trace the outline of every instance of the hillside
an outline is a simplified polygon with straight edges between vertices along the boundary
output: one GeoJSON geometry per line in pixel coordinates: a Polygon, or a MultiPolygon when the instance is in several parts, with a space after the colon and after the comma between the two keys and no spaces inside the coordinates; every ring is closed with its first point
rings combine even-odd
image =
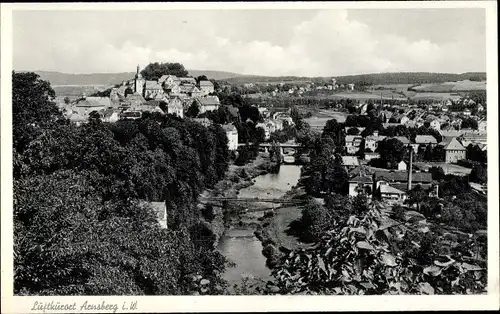
{"type": "MultiPolygon", "coordinates": [[[[135,74],[134,72],[110,73],[75,74],[71,74],[49,71],[35,71],[42,79],[50,82],[52,86],[63,85],[114,85],[126,80],[133,78],[135,74]]],[[[243,75],[235,73],[221,71],[197,70],[188,70],[190,76],[197,77],[195,76],[206,75],[209,79],[222,80],[243,75]]]]}
{"type": "Polygon", "coordinates": [[[410,84],[439,83],[454,81],[462,81],[472,79],[476,81],[482,81],[486,80],[486,73],[482,72],[472,72],[460,74],[448,73],[413,72],[401,72],[397,73],[379,73],[355,75],[343,76],[321,77],[297,77],[293,76],[281,77],[259,76],[243,76],[231,78],[226,80],[229,84],[260,83],[271,83],[297,81],[316,81],[314,82],[329,81],[334,77],[338,84],[343,84],[354,83],[358,85],[375,85],[398,84],[410,84]]]}
{"type": "MultiPolygon", "coordinates": [[[[472,72],[460,74],[445,73],[412,72],[390,73],[382,73],[342,76],[323,77],[271,76],[245,75],[231,72],[204,70],[188,70],[190,75],[194,77],[201,75],[206,75],[209,79],[222,80],[230,84],[261,83],[298,82],[307,82],[309,81],[322,82],[330,81],[332,77],[336,78],[338,84],[354,83],[358,85],[410,84],[415,85],[430,83],[439,83],[461,81],[472,79],[474,81],[482,81],[486,80],[486,73],[482,72],[472,72]]],[[[47,80],[53,85],[113,85],[121,82],[125,80],[133,78],[134,72],[112,73],[70,74],[47,71],[35,71],[40,75],[42,79],[47,80]]]]}

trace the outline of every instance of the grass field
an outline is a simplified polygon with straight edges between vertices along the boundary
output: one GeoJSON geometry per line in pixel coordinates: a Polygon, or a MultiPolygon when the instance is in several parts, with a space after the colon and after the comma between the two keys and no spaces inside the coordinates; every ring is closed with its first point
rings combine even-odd
{"type": "Polygon", "coordinates": [[[463,80],[465,81],[449,82],[441,83],[423,84],[412,88],[416,91],[421,92],[452,92],[463,91],[482,90],[486,90],[486,81],[475,81],[463,80]]]}
{"type": "Polygon", "coordinates": [[[87,96],[94,93],[97,91],[103,91],[112,86],[102,85],[55,85],[51,87],[54,89],[54,90],[57,96],[81,96],[84,92],[87,96]]]}

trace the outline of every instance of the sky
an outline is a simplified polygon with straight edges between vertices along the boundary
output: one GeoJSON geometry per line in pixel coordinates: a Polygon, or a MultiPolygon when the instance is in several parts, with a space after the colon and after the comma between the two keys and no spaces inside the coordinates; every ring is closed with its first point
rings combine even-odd
{"type": "Polygon", "coordinates": [[[13,11],[13,70],[42,70],[69,73],[109,73],[134,71],[137,65],[144,67],[150,62],[180,62],[188,69],[229,71],[244,74],[279,76],[285,75],[302,76],[328,76],[385,72],[438,72],[461,73],[471,71],[486,72],[485,10],[470,9],[399,9],[257,10],[178,10],[148,11],[13,11]]]}

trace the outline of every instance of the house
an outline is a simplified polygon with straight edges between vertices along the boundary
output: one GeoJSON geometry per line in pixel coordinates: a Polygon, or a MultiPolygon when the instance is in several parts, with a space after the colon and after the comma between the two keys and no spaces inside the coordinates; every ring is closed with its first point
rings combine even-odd
{"type": "Polygon", "coordinates": [[[407,165],[404,161],[400,161],[397,166],[397,170],[404,171],[408,170],[407,169],[407,165]]]}
{"type": "Polygon", "coordinates": [[[478,104],[477,109],[478,112],[480,112],[484,111],[484,106],[482,104],[478,104]]]}
{"type": "Polygon", "coordinates": [[[411,145],[413,149],[414,152],[417,153],[420,146],[421,145],[428,146],[426,145],[431,145],[431,147],[433,147],[437,145],[437,141],[435,137],[431,135],[417,135],[415,138],[415,143],[412,143],[411,145]]]}
{"type": "Polygon", "coordinates": [[[386,183],[382,183],[379,188],[379,191],[381,199],[385,200],[403,202],[406,200],[407,196],[406,192],[403,191],[391,186],[390,185],[386,183]]]}
{"type": "Polygon", "coordinates": [[[460,160],[462,160],[466,158],[466,148],[455,138],[454,137],[451,141],[444,146],[445,154],[445,162],[448,163],[454,163],[460,160]]]}
{"type": "Polygon", "coordinates": [[[238,149],[238,132],[236,127],[232,124],[226,124],[221,127],[226,131],[226,135],[228,139],[228,148],[230,151],[234,151],[238,149]]]}
{"type": "Polygon", "coordinates": [[[123,112],[120,114],[120,119],[128,119],[133,120],[138,119],[142,117],[142,113],[139,111],[132,110],[128,110],[123,112]]]}
{"type": "Polygon", "coordinates": [[[200,91],[206,95],[207,95],[214,92],[215,91],[214,86],[214,85],[211,81],[205,80],[207,81],[203,80],[199,82],[199,87],[200,91]]]}
{"type": "Polygon", "coordinates": [[[156,81],[147,80],[145,84],[144,91],[144,98],[146,99],[150,99],[163,98],[164,94],[164,91],[162,86],[156,81]]]}
{"type": "Polygon", "coordinates": [[[353,196],[354,197],[358,195],[359,194],[365,194],[369,197],[371,197],[373,193],[372,192],[373,181],[371,176],[366,174],[360,173],[361,174],[355,176],[349,180],[349,196],[353,196]]]}
{"type": "Polygon", "coordinates": [[[467,109],[463,110],[462,114],[465,116],[470,116],[471,115],[471,111],[470,110],[466,108],[467,109]]]}
{"type": "Polygon", "coordinates": [[[481,133],[486,133],[487,131],[487,120],[482,120],[478,122],[478,131],[481,133]]]}
{"type": "Polygon", "coordinates": [[[273,131],[275,127],[273,123],[271,122],[263,122],[256,124],[255,128],[260,128],[264,129],[265,135],[265,140],[269,140],[270,138],[270,134],[275,131],[273,131]]]}
{"type": "Polygon", "coordinates": [[[173,75],[163,75],[158,81],[158,83],[164,86],[173,84],[174,85],[180,85],[181,81],[180,80],[177,76],[173,75]]]}
{"type": "Polygon", "coordinates": [[[194,85],[188,84],[190,85],[181,85],[180,88],[180,92],[187,95],[191,97],[199,97],[203,96],[204,93],[201,91],[194,85]]]}
{"type": "Polygon", "coordinates": [[[112,107],[111,103],[110,98],[106,97],[88,97],[84,96],[76,101],[73,107],[73,111],[76,111],[80,115],[85,116],[89,114],[93,111],[101,111],[112,107]]]}
{"type": "Polygon", "coordinates": [[[374,131],[373,134],[374,135],[367,136],[365,139],[365,149],[369,149],[372,151],[370,152],[375,152],[378,147],[378,143],[386,138],[386,136],[380,136],[378,135],[378,131],[374,131]]]}
{"type": "Polygon", "coordinates": [[[195,100],[199,106],[200,111],[199,113],[201,114],[205,112],[210,111],[216,110],[219,108],[220,102],[218,97],[216,96],[206,96],[208,97],[204,97],[198,98],[200,97],[195,98],[195,100]]]}
{"type": "Polygon", "coordinates": [[[373,153],[367,152],[365,152],[364,157],[365,160],[368,161],[374,159],[380,158],[380,154],[379,153],[371,152],[373,153]]]}
{"type": "Polygon", "coordinates": [[[354,169],[360,165],[358,158],[355,156],[342,156],[342,158],[343,166],[348,170],[354,169]]]}
{"type": "Polygon", "coordinates": [[[168,217],[166,205],[166,202],[162,201],[156,201],[152,202],[140,201],[139,206],[139,208],[143,209],[150,208],[156,215],[157,220],[161,228],[168,228],[167,225],[168,217]]]}
{"type": "Polygon", "coordinates": [[[360,145],[362,141],[362,137],[357,135],[347,135],[345,138],[346,145],[345,143],[346,150],[348,154],[355,154],[359,149],[360,145]]]}
{"type": "Polygon", "coordinates": [[[384,111],[380,111],[379,115],[379,119],[380,117],[384,123],[388,123],[391,118],[392,117],[394,113],[390,111],[386,110],[382,110],[384,111]]]}
{"type": "Polygon", "coordinates": [[[102,116],[101,120],[104,122],[107,122],[112,123],[116,122],[120,119],[119,112],[119,111],[111,109],[107,109],[103,111],[102,110],[101,116],[102,116]]]}
{"type": "Polygon", "coordinates": [[[487,144],[487,134],[485,133],[468,132],[463,134],[457,138],[461,144],[465,147],[472,143],[473,144],[487,144]]]}
{"type": "Polygon", "coordinates": [[[184,117],[183,112],[184,114],[184,107],[182,101],[178,98],[174,98],[170,100],[167,105],[167,113],[170,114],[175,115],[178,117],[182,118],[184,117]]]}
{"type": "Polygon", "coordinates": [[[146,101],[144,97],[142,95],[138,94],[131,94],[127,96],[124,102],[126,107],[128,103],[128,107],[134,110],[135,110],[141,107],[146,101]]]}
{"type": "Polygon", "coordinates": [[[355,84],[351,83],[349,84],[347,84],[347,88],[350,90],[354,90],[355,84]]]}
{"type": "MultiPolygon", "coordinates": [[[[406,191],[408,187],[408,171],[402,171],[393,170],[389,171],[375,171],[374,176],[373,174],[374,190],[379,189],[381,183],[386,183],[394,187],[403,191],[406,191]]],[[[412,175],[412,190],[415,186],[420,185],[424,188],[429,188],[432,183],[432,174],[425,172],[413,172],[412,175]]]]}
{"type": "Polygon", "coordinates": [[[439,120],[435,118],[431,118],[426,120],[426,122],[428,122],[430,126],[430,128],[434,129],[438,131],[440,130],[441,124],[439,120]]]}
{"type": "Polygon", "coordinates": [[[178,78],[180,81],[181,85],[188,84],[196,85],[196,79],[191,77],[180,77],[178,78]]]}
{"type": "Polygon", "coordinates": [[[177,96],[181,94],[182,92],[181,88],[179,85],[175,84],[166,84],[166,83],[162,86],[164,86],[164,91],[170,95],[171,96],[177,96]]]}

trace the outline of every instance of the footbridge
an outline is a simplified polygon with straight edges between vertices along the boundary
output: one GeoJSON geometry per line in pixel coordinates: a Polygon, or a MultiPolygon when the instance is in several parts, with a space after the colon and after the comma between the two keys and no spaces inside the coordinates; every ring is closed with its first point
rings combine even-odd
{"type": "Polygon", "coordinates": [[[291,199],[269,198],[246,198],[240,197],[242,198],[219,197],[200,197],[199,200],[201,201],[210,202],[208,201],[216,202],[214,201],[221,202],[225,201],[232,202],[243,202],[252,203],[250,202],[258,203],[262,202],[269,203],[296,205],[304,204],[306,200],[291,199]]]}

